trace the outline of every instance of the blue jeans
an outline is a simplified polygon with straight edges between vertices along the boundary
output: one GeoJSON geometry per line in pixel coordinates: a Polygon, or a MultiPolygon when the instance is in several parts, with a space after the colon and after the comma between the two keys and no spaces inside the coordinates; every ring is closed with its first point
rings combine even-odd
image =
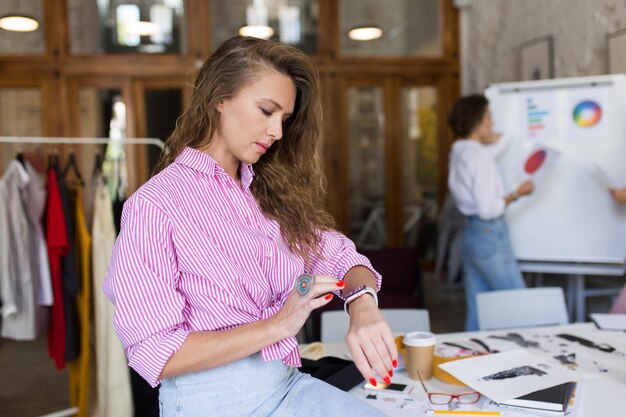
{"type": "Polygon", "coordinates": [[[508,230],[503,217],[490,220],[483,220],[476,216],[469,216],[463,234],[462,262],[466,297],[467,311],[465,329],[467,331],[478,330],[478,322],[476,304],[476,294],[487,291],[524,288],[525,284],[509,241],[508,230]]]}
{"type": "Polygon", "coordinates": [[[264,417],[303,417],[342,416],[385,417],[383,413],[365,403],[361,400],[326,383],[285,364],[278,360],[264,363],[258,353],[242,359],[210,370],[182,375],[163,380],[159,392],[160,417],[237,417],[241,416],[264,417]]]}

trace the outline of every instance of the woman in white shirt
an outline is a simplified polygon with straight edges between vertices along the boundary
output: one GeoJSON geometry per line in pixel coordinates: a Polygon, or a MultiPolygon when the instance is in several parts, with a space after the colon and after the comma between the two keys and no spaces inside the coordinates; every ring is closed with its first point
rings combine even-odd
{"type": "Polygon", "coordinates": [[[471,95],[458,99],[450,113],[448,122],[458,139],[453,145],[450,157],[448,185],[459,210],[468,219],[463,236],[463,269],[467,308],[465,331],[477,330],[476,295],[481,292],[506,289],[523,288],[525,285],[510,245],[507,228],[503,217],[506,206],[522,196],[530,194],[534,188],[533,182],[525,181],[513,193],[505,194],[501,175],[494,159],[507,147],[508,137],[493,133],[491,114],[488,101],[483,95],[471,95]]]}

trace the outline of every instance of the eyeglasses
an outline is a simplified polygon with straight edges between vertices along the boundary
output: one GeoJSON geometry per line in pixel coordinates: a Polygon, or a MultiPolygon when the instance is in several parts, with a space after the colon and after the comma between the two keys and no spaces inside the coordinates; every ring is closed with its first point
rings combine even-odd
{"type": "Polygon", "coordinates": [[[475,391],[471,392],[466,392],[458,394],[454,394],[434,392],[429,392],[424,383],[422,379],[419,371],[417,371],[422,386],[429,399],[430,403],[436,405],[446,405],[451,403],[455,399],[461,404],[472,404],[477,403],[481,396],[480,393],[475,391]]]}

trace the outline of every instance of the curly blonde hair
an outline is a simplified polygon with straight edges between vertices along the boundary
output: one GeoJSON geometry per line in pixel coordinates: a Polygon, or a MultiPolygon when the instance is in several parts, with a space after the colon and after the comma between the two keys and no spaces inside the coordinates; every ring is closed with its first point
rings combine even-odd
{"type": "Polygon", "coordinates": [[[254,165],[255,177],[250,188],[265,215],[279,223],[282,235],[292,252],[301,256],[308,263],[311,253],[319,255],[319,231],[332,228],[335,224],[332,216],[324,209],[325,183],[317,147],[322,130],[322,113],[319,95],[319,79],[314,65],[308,56],[296,48],[274,41],[267,41],[255,38],[235,36],[223,43],[209,58],[200,69],[189,105],[177,121],[175,129],[166,142],[167,153],[163,153],[155,169],[155,174],[172,163],[185,147],[204,149],[211,141],[218,127],[219,115],[216,106],[219,102],[231,98],[265,71],[272,70],[290,77],[296,88],[296,99],[293,114],[284,124],[282,140],[276,142],[254,165]]]}

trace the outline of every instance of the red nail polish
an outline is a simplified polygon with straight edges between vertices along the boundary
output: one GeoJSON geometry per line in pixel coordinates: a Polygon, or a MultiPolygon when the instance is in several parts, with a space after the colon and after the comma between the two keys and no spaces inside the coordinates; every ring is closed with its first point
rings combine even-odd
{"type": "Polygon", "coordinates": [[[377,386],[377,382],[375,378],[370,378],[369,381],[371,385],[375,387],[377,386]]]}
{"type": "Polygon", "coordinates": [[[336,286],[339,287],[345,287],[346,283],[342,281],[340,281],[336,283],[336,286]]]}
{"type": "Polygon", "coordinates": [[[389,370],[389,376],[392,377],[393,377],[393,370],[389,370]]]}
{"type": "Polygon", "coordinates": [[[324,297],[326,300],[331,300],[333,298],[333,294],[329,294],[324,297]]]}
{"type": "Polygon", "coordinates": [[[397,361],[395,358],[392,362],[392,364],[394,368],[397,367],[397,361]]]}
{"type": "Polygon", "coordinates": [[[384,381],[387,385],[391,384],[391,381],[389,377],[390,376],[386,376],[384,379],[384,381]]]}

